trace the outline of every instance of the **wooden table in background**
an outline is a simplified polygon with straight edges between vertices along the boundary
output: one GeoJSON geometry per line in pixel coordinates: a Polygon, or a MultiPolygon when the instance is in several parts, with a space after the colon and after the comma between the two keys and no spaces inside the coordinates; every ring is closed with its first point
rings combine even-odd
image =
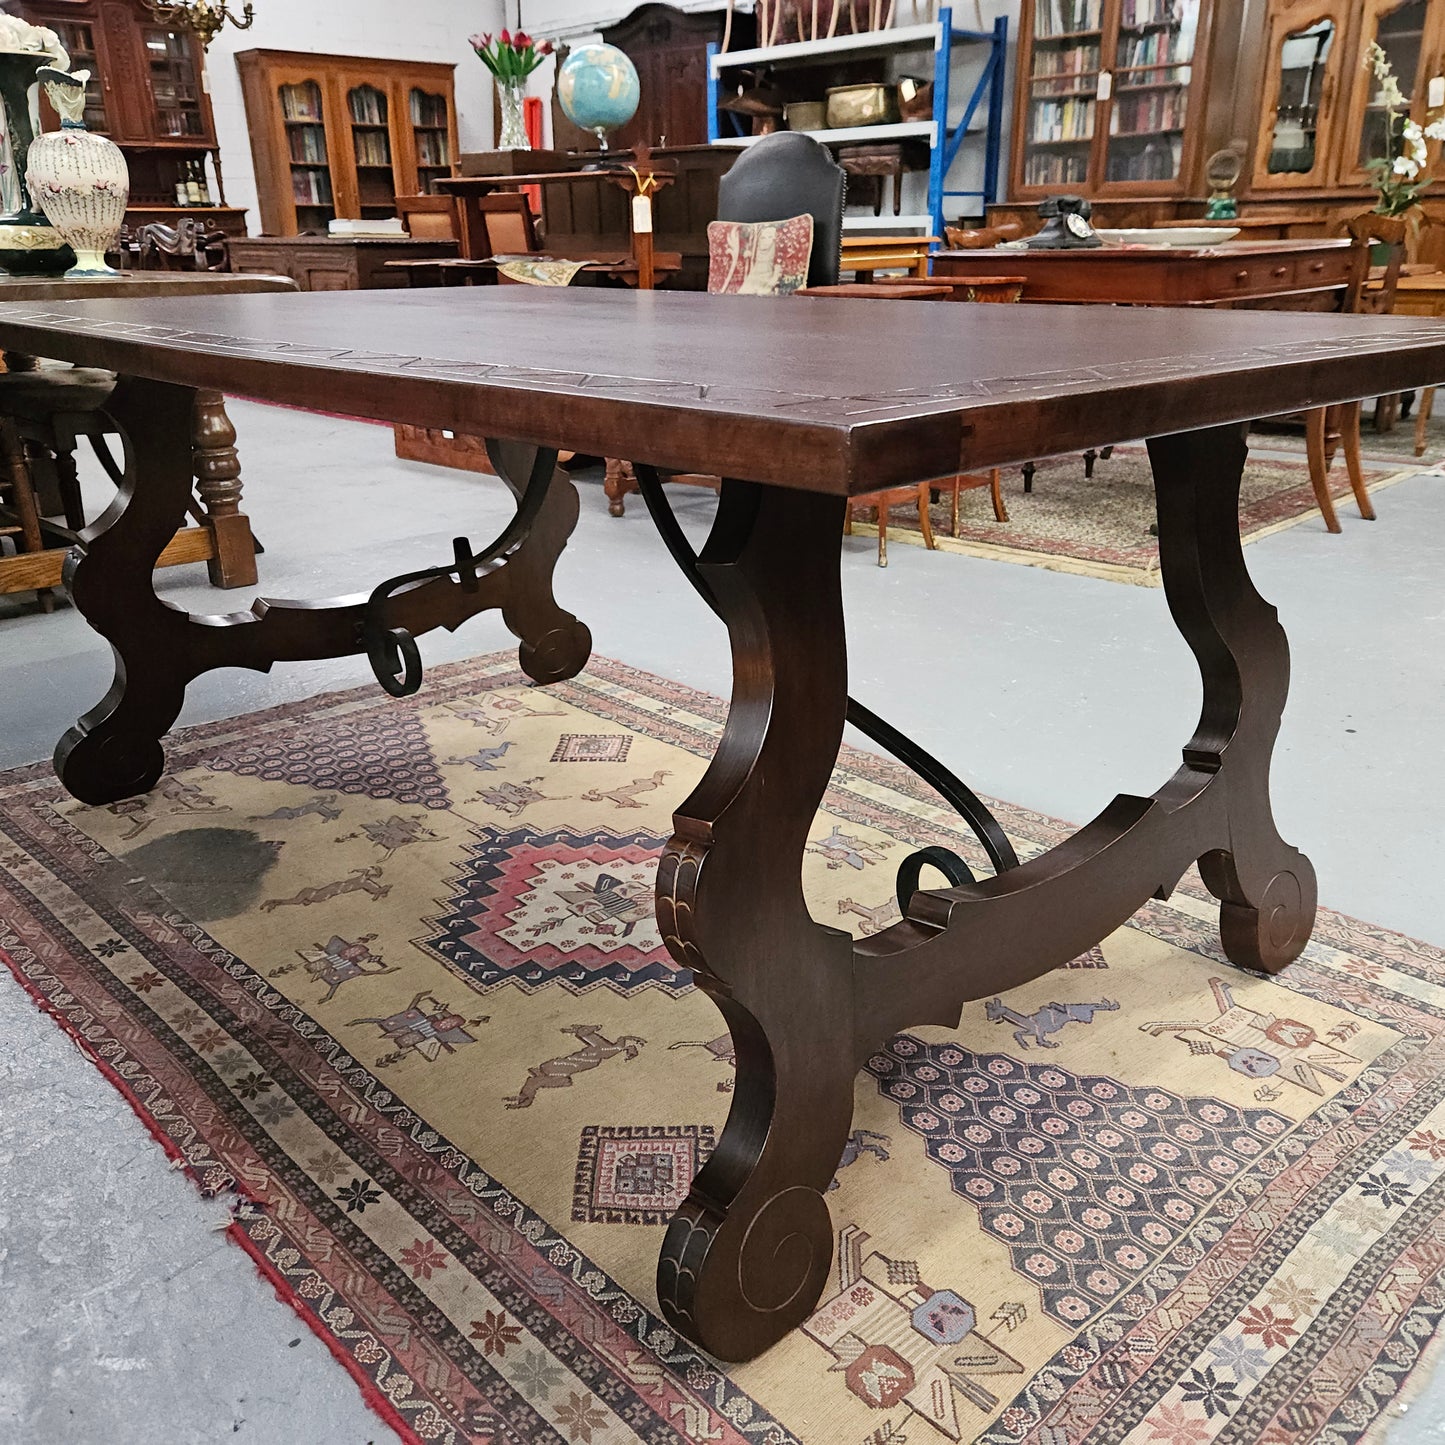
{"type": "Polygon", "coordinates": [[[864,283],[873,281],[875,271],[906,268],[913,277],[927,278],[931,248],[937,241],[938,237],[858,234],[844,234],[841,243],[840,273],[853,273],[855,281],[864,283]]]}
{"type": "MultiPolygon", "coordinates": [[[[223,589],[256,584],[255,544],[247,517],[241,510],[242,486],[235,434],[220,390],[199,388],[187,433],[192,450],[192,476],[205,519],[203,526],[179,527],[156,561],[159,567],[207,560],[212,584],[223,589]]],[[[112,278],[82,279],[0,276],[0,315],[12,312],[18,303],[61,302],[78,298],[148,300],[296,291],[296,284],[285,276],[166,272],[126,272],[112,278]]],[[[41,551],[0,558],[0,595],[60,586],[64,561],[73,539],[48,521],[43,529],[64,543],[41,551]]],[[[34,354],[6,350],[5,361],[8,370],[31,370],[36,364],[34,354]]]]}
{"type": "Polygon", "coordinates": [[[405,287],[405,278],[387,267],[392,260],[427,260],[458,256],[459,250],[457,241],[405,237],[333,237],[319,236],[258,236],[233,239],[229,244],[230,263],[234,274],[286,275],[303,291],[327,291],[405,287]]]}
{"type": "MultiPolygon", "coordinates": [[[[635,164],[603,169],[528,173],[515,175],[473,176],[438,179],[436,189],[459,198],[463,230],[462,249],[464,254],[472,254],[476,250],[467,239],[472,230],[486,231],[468,203],[478,197],[500,190],[512,190],[535,186],[579,185],[607,182],[621,190],[631,199],[643,193],[643,186],[651,186],[647,193],[653,195],[672,182],[675,173],[669,168],[653,167],[644,160],[635,164]]],[[[654,290],[654,230],[639,231],[629,226],[631,253],[638,266],[638,290],[654,290]]],[[[565,252],[550,235],[545,243],[549,254],[567,259],[565,252]]]]}
{"type": "Polygon", "coordinates": [[[939,251],[933,257],[932,274],[944,278],[1007,273],[1026,277],[1025,297],[1030,301],[1208,307],[1280,307],[1327,310],[1350,281],[1353,242],[1343,239],[1234,241],[1210,248],[1133,247],[1032,250],[1005,248],[939,251]]]}
{"type": "MultiPolygon", "coordinates": [[[[133,483],[103,529],[87,535],[73,575],[76,606],[117,653],[115,685],[58,745],[56,771],[74,796],[98,805],[153,788],[189,682],[207,670],[366,653],[389,692],[415,691],[422,677],[415,636],[495,608],[520,641],[520,668],[543,685],[575,676],[588,659],[591,634],[553,599],[552,573],[579,514],[577,490],[554,468],[557,448],[632,458],[667,549],[730,631],[735,681],[725,730],[701,783],[678,807],[657,874],[657,925],[673,958],[722,1009],[738,1064],[727,1125],[665,1235],[656,1279],[661,1309],[671,1326],[723,1360],[752,1358],[810,1316],[828,1277],[835,1239],[825,1195],[852,1127],[855,1073],[873,1051],[906,1026],[956,1026],[963,1005],[1039,977],[1087,951],[1154,897],[1166,897],[1194,863],[1217,899],[1223,953],[1238,966],[1276,973],[1301,954],[1312,928],[1317,892],[1309,859],[1280,838],[1270,812],[1268,773],[1290,678],[1286,635],[1246,572],[1237,516],[1247,420],[1445,379],[1445,328],[1418,319],[1197,310],[980,306],[880,306],[827,298],[771,306],[749,297],[492,287],[331,297],[234,296],[193,303],[62,302],[45,315],[0,313],[0,345],[129,372],[116,420],[129,431],[133,483]],[[848,496],[1126,440],[1150,435],[1162,580],[1170,612],[1202,675],[1202,717],[1173,773],[1149,796],[1121,795],[1063,844],[1021,863],[985,805],[949,770],[848,695],[840,546],[848,496]],[[274,602],[223,618],[195,619],[153,597],[152,564],[189,500],[187,423],[197,388],[233,386],[272,402],[528,441],[493,443],[493,462],[519,501],[517,519],[482,558],[463,539],[435,570],[385,580],[366,601],[274,602]],[[997,872],[980,880],[946,850],[926,850],[953,883],[919,889],[920,853],[899,868],[902,920],[861,940],[810,915],[800,880],[809,836],[837,757],[846,719],[928,779],[976,831],[997,872]],[[699,558],[671,514],[657,467],[724,477],[714,528],[699,558]]],[[[424,522],[424,493],[411,477],[407,501],[424,522]]]]}

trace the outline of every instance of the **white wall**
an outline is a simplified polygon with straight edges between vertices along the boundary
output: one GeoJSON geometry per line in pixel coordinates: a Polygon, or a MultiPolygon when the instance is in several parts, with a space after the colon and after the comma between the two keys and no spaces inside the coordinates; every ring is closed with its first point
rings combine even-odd
{"type": "Polygon", "coordinates": [[[208,54],[208,71],[228,204],[250,208],[248,223],[253,234],[260,230],[250,143],[234,55],[239,51],[256,48],[308,51],[382,58],[455,63],[456,95],[461,150],[481,150],[490,147],[492,130],[492,78],[467,44],[468,35],[502,27],[503,0],[330,0],[255,0],[255,23],[244,33],[228,26],[214,41],[208,54]]]}
{"type": "MultiPolygon", "coordinates": [[[[628,14],[645,0],[509,0],[509,5],[520,4],[521,24],[532,35],[577,43],[628,14]]],[[[954,26],[988,31],[1000,15],[1009,21],[1009,50],[1006,70],[1002,152],[997,199],[1003,199],[1007,186],[1008,144],[1020,0],[953,0],[954,26]]],[[[976,82],[982,65],[979,48],[958,48],[950,84],[950,126],[957,123],[976,82]]],[[[945,183],[947,189],[979,189],[983,184],[982,141],[965,141],[945,183]]],[[[927,175],[912,172],[904,178],[903,211],[920,213],[926,210],[927,175]]],[[[723,0],[667,0],[681,9],[693,11],[722,9],[723,0]]],[[[944,215],[951,219],[964,207],[979,209],[978,202],[945,197],[944,215]]],[[[910,0],[896,0],[895,24],[914,23],[910,0]]],[[[752,10],[751,0],[741,0],[738,9],[752,10]]],[[[891,205],[891,183],[886,189],[885,209],[891,205]]],[[[975,124],[982,125],[987,115],[980,113],[975,124]]],[[[551,71],[538,71],[537,82],[551,71]]],[[[920,4],[919,19],[925,18],[920,4]]],[[[543,93],[539,84],[534,93],[543,93]]]]}

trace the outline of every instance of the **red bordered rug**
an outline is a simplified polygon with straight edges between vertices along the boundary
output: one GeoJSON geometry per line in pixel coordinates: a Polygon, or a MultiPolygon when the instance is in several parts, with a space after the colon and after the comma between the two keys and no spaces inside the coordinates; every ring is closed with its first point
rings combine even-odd
{"type": "MultiPolygon", "coordinates": [[[[1326,911],[1303,959],[1275,980],[1240,973],[1220,956],[1212,904],[1191,880],[1067,970],[966,1008],[958,1029],[911,1029],[877,1051],[858,1079],[853,1133],[828,1198],[840,1237],[828,1288],[809,1323],[758,1361],[725,1369],[660,1322],[651,1280],[665,1220],[723,1126],[732,1086],[731,1045],[716,1013],[662,950],[650,912],[651,874],[670,814],[714,749],[723,707],[714,699],[606,661],[548,691],[523,687],[509,655],[438,669],[424,695],[400,702],[363,690],[188,730],[173,741],[170,775],[149,798],[96,810],[69,800],[41,766],[0,778],[0,954],[32,996],[72,1033],[202,1189],[237,1196],[233,1236],[318,1333],[408,1440],[896,1445],[1350,1445],[1380,1432],[1383,1412],[1414,1389],[1445,1301],[1445,954],[1326,911]]],[[[903,852],[936,841],[977,856],[944,811],[895,765],[848,750],[812,832],[803,880],[816,917],[867,934],[892,921],[892,873],[903,852]]],[[[1064,825],[1006,805],[999,813],[1025,858],[1061,840],[1064,825]]]]}

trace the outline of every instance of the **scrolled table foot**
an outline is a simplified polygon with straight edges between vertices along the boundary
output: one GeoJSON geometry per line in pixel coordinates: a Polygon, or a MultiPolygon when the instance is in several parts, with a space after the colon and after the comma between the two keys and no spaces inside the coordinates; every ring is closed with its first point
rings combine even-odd
{"type": "Polygon", "coordinates": [[[569,620],[553,628],[533,641],[523,640],[519,649],[519,664],[523,672],[540,685],[566,680],[580,672],[590,657],[592,646],[591,631],[578,619],[569,615],[569,620]]]}
{"type": "Polygon", "coordinates": [[[1238,966],[1271,973],[1280,971],[1299,956],[1309,939],[1317,906],[1316,880],[1313,867],[1304,855],[1281,843],[1281,862],[1275,871],[1259,868],[1247,882],[1243,881],[1231,854],[1211,854],[1200,860],[1201,873],[1211,891],[1221,899],[1220,918],[1221,939],[1226,956],[1238,966]]]}
{"type": "Polygon", "coordinates": [[[64,788],[79,800],[90,805],[103,805],[147,792],[159,781],[165,762],[164,748],[156,738],[124,730],[108,730],[103,723],[93,731],[79,725],[69,729],[61,738],[54,752],[54,769],[64,788]]]}
{"type": "Polygon", "coordinates": [[[797,1184],[770,1195],[749,1210],[741,1199],[726,1213],[690,1198],[674,1217],[666,1236],[658,1268],[659,1302],[668,1322],[720,1359],[735,1361],[753,1358],[805,1320],[823,1291],[830,1270],[833,1235],[831,1216],[820,1192],[797,1184]]]}

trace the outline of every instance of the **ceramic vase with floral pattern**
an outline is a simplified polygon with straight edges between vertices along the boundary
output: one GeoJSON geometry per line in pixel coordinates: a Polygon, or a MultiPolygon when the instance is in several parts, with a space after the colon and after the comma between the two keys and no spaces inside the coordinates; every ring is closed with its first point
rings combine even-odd
{"type": "Polygon", "coordinates": [[[128,168],[122,152],[111,141],[86,129],[83,117],[88,71],[67,72],[45,65],[36,73],[62,122],[60,130],[39,135],[30,143],[26,184],[32,198],[58,232],[75,250],[77,262],[65,275],[74,278],[113,276],[119,274],[106,264],[105,254],[116,242],[123,223],[129,192],[128,168]]]}

